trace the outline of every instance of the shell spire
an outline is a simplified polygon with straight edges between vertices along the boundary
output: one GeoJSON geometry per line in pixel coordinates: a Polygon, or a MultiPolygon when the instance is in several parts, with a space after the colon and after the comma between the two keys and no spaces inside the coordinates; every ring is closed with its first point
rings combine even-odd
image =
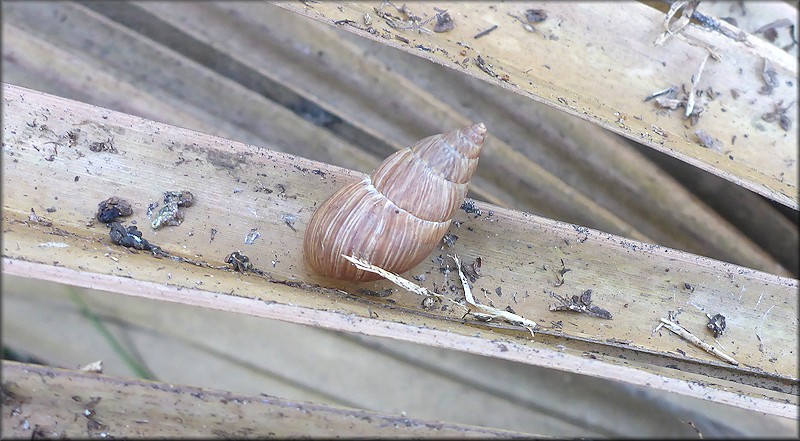
{"type": "Polygon", "coordinates": [[[344,187],[335,193],[316,210],[307,228],[304,243],[305,260],[316,273],[333,278],[356,281],[378,280],[380,276],[356,268],[340,254],[355,255],[391,272],[402,273],[416,265],[431,253],[449,228],[452,218],[466,196],[468,183],[475,171],[487,129],[481,122],[471,126],[422,139],[409,148],[398,151],[381,163],[369,177],[344,187]]]}

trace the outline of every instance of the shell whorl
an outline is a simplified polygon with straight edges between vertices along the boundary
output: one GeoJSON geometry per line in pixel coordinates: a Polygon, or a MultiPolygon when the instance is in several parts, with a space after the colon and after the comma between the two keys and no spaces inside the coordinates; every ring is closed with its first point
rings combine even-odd
{"type": "Polygon", "coordinates": [[[380,276],[357,269],[340,254],[355,255],[389,271],[401,273],[410,269],[432,252],[448,229],[455,211],[459,208],[467,192],[467,185],[476,168],[486,131],[484,124],[477,124],[442,135],[435,135],[418,141],[414,146],[399,151],[390,156],[368,177],[344,187],[335,193],[317,209],[307,227],[304,244],[304,254],[307,262],[316,273],[337,279],[357,281],[378,280],[380,276]]]}

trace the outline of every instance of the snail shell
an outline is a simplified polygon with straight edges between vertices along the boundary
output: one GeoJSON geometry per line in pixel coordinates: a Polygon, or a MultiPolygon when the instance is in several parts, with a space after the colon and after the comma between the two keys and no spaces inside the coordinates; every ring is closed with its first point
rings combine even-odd
{"type": "Polygon", "coordinates": [[[485,125],[481,123],[464,128],[424,138],[411,147],[399,151],[390,156],[368,177],[342,188],[321,204],[312,217],[305,233],[304,254],[307,263],[317,274],[337,279],[355,281],[370,281],[381,279],[379,275],[358,269],[340,255],[354,255],[391,272],[402,273],[414,267],[433,251],[448,229],[453,217],[466,195],[468,184],[476,168],[486,131],[485,125]]]}

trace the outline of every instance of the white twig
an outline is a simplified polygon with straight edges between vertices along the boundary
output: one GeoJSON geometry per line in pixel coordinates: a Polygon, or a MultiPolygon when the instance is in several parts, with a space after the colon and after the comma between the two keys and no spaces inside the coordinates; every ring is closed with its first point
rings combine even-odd
{"type": "MultiPolygon", "coordinates": [[[[513,324],[522,326],[526,328],[533,334],[533,330],[537,325],[536,323],[518,315],[510,312],[485,305],[477,303],[472,293],[467,280],[461,269],[460,262],[456,255],[451,256],[455,261],[462,284],[464,289],[468,312],[478,317],[488,319],[495,318],[499,318],[513,324]]],[[[384,269],[374,265],[365,260],[343,254],[342,256],[355,265],[358,269],[378,274],[399,286],[411,292],[424,297],[434,296],[441,299],[445,299],[460,306],[464,306],[454,300],[440,294],[432,292],[427,289],[384,269]]]]}
{"type": "Polygon", "coordinates": [[[700,311],[705,313],[705,310],[701,307],[697,305],[690,301],[687,301],[687,304],[689,304],[694,307],[700,311]]]}
{"type": "Polygon", "coordinates": [[[537,325],[535,322],[508,311],[477,303],[473,295],[469,286],[468,281],[461,268],[461,263],[456,255],[449,255],[455,262],[463,287],[468,308],[473,315],[478,314],[492,318],[497,317],[513,324],[521,325],[529,330],[533,336],[533,330],[537,325]]]}
{"type": "Polygon", "coordinates": [[[711,57],[717,61],[721,61],[721,56],[713,46],[709,46],[706,42],[700,40],[696,37],[687,35],[682,32],[687,25],[691,22],[691,18],[700,1],[679,1],[675,0],[671,5],[670,9],[665,16],[663,24],[665,30],[654,40],[654,45],[659,46],[673,36],[691,45],[707,49],[710,53],[711,57]],[[683,9],[681,16],[670,23],[677,13],[682,7],[683,9]]]}
{"type": "Polygon", "coordinates": [[[759,330],[760,330],[762,325],[764,321],[767,317],[771,311],[776,305],[771,305],[766,312],[759,322],[759,324],[756,329],[759,330]]]}
{"type": "Polygon", "coordinates": [[[452,300],[440,294],[432,292],[427,289],[397,275],[372,264],[366,260],[357,258],[354,256],[348,256],[343,254],[342,257],[343,257],[355,265],[358,269],[378,274],[399,286],[411,292],[424,297],[434,296],[438,298],[452,300]]]}
{"type": "Polygon", "coordinates": [[[763,290],[760,294],[759,298],[756,304],[754,309],[757,309],[761,302],[763,298],[764,293],[763,290]]]}
{"type": "Polygon", "coordinates": [[[695,345],[725,361],[734,365],[740,364],[730,356],[722,352],[718,349],[704,342],[681,326],[681,325],[664,318],[660,318],[661,323],[671,331],[675,333],[689,342],[695,345]]]}
{"type": "Polygon", "coordinates": [[[697,72],[693,80],[691,88],[687,101],[686,108],[685,116],[687,117],[691,114],[694,109],[696,93],[697,88],[706,63],[710,55],[711,54],[707,52],[704,57],[700,64],[697,72]]]}
{"type": "Polygon", "coordinates": [[[658,46],[664,43],[669,37],[678,33],[690,23],[691,17],[696,5],[692,6],[689,1],[675,1],[672,4],[664,19],[664,32],[658,36],[654,44],[658,46]],[[670,22],[680,9],[685,7],[680,18],[676,19],[670,27],[670,22]]]}

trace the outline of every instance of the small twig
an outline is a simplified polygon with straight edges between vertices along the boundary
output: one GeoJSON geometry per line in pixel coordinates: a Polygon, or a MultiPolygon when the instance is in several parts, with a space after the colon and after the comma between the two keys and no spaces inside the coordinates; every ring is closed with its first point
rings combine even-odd
{"type": "Polygon", "coordinates": [[[759,351],[762,353],[764,353],[764,346],[763,341],[759,334],[755,333],[757,334],[755,334],[759,342],[759,351]]]}
{"type": "MultiPolygon", "coordinates": [[[[462,282],[465,294],[467,313],[472,314],[479,318],[487,321],[496,317],[507,321],[513,324],[522,326],[529,330],[533,336],[533,330],[537,325],[536,323],[513,313],[477,303],[472,293],[465,275],[462,271],[460,262],[456,256],[451,256],[454,260],[462,282]]],[[[411,292],[427,298],[432,296],[449,301],[463,307],[463,305],[450,298],[437,293],[431,292],[425,288],[386,270],[372,264],[366,260],[342,254],[342,256],[355,265],[358,269],[378,274],[401,287],[411,292]]]]}
{"type": "Polygon", "coordinates": [[[664,318],[660,318],[661,323],[671,331],[691,343],[727,362],[737,366],[740,364],[735,359],[712,346],[704,342],[681,326],[681,325],[664,318]]]}
{"type": "Polygon", "coordinates": [[[103,360],[97,360],[97,361],[87,364],[77,369],[84,372],[96,373],[103,374],[103,360]]]}
{"type": "Polygon", "coordinates": [[[686,421],[686,423],[696,431],[698,438],[703,439],[703,435],[699,428],[691,421],[686,421]]]}
{"type": "Polygon", "coordinates": [[[497,26],[496,24],[491,27],[483,31],[482,31],[474,36],[474,39],[478,39],[486,35],[487,35],[498,28],[498,24],[497,26]]]}
{"type": "Polygon", "coordinates": [[[450,300],[456,303],[458,303],[449,298],[440,294],[431,292],[425,288],[386,270],[372,264],[366,260],[357,258],[354,256],[348,256],[343,254],[342,257],[343,257],[355,265],[358,269],[378,274],[399,286],[411,292],[424,297],[436,296],[437,298],[450,300]]]}
{"type": "Polygon", "coordinates": [[[766,312],[759,322],[759,324],[756,328],[756,329],[760,329],[764,321],[767,317],[771,311],[776,305],[771,305],[766,312]]]}
{"type": "Polygon", "coordinates": [[[493,66],[485,61],[485,59],[483,59],[481,55],[478,55],[475,59],[475,61],[478,67],[483,71],[489,75],[493,77],[497,77],[498,76],[494,71],[492,68],[493,66]]]}
{"type": "Polygon", "coordinates": [[[467,306],[470,312],[475,315],[491,318],[497,317],[514,324],[522,326],[526,328],[530,331],[532,336],[534,335],[533,329],[537,327],[536,323],[523,317],[505,310],[498,309],[493,307],[477,303],[471,291],[466,277],[461,268],[461,263],[456,255],[449,255],[455,262],[464,290],[467,306]]]}
{"type": "Polygon", "coordinates": [[[694,109],[696,93],[697,88],[706,63],[709,57],[710,53],[706,53],[703,59],[700,64],[697,72],[693,79],[692,85],[687,100],[685,115],[687,117],[689,117],[694,109]]]}
{"type": "Polygon", "coordinates": [[[678,89],[677,86],[674,85],[670,87],[659,91],[654,92],[646,97],[644,100],[646,102],[658,97],[665,95],[674,96],[678,89]]]}
{"type": "Polygon", "coordinates": [[[536,31],[534,27],[525,22],[524,20],[517,16],[509,12],[507,14],[513,18],[519,21],[528,32],[534,32],[536,31]]]}
{"type": "Polygon", "coordinates": [[[762,300],[764,293],[765,292],[761,291],[759,298],[756,304],[754,309],[758,309],[758,307],[762,300]]]}
{"type": "Polygon", "coordinates": [[[665,17],[664,22],[664,32],[658,36],[655,42],[655,45],[662,45],[669,37],[678,33],[690,23],[692,14],[699,3],[699,0],[692,0],[690,1],[676,1],[671,4],[670,8],[665,17]],[[683,8],[682,15],[671,24],[670,22],[677,13],[677,12],[683,8]]]}
{"type": "Polygon", "coordinates": [[[423,21],[420,17],[411,12],[407,5],[404,4],[402,7],[398,7],[390,2],[384,1],[379,8],[373,8],[373,9],[377,15],[385,20],[390,27],[400,30],[415,30],[419,33],[429,34],[432,32],[422,26],[424,26],[447,11],[442,11],[423,21]],[[392,16],[392,15],[381,10],[387,4],[392,6],[399,12],[407,16],[409,20],[404,20],[399,17],[392,16]]]}
{"type": "Polygon", "coordinates": [[[750,44],[746,42],[746,34],[742,32],[736,36],[731,29],[721,27],[719,22],[708,17],[699,14],[695,11],[701,0],[677,0],[671,2],[671,6],[665,17],[664,22],[665,30],[658,36],[654,42],[655,45],[661,45],[672,36],[674,36],[691,45],[706,48],[715,60],[720,61],[722,57],[708,43],[700,40],[697,37],[686,35],[682,32],[687,25],[694,19],[698,20],[704,27],[720,32],[724,35],[737,41],[743,41],[748,45],[750,44]],[[683,8],[682,16],[672,21],[674,17],[681,8],[683,8]]]}

